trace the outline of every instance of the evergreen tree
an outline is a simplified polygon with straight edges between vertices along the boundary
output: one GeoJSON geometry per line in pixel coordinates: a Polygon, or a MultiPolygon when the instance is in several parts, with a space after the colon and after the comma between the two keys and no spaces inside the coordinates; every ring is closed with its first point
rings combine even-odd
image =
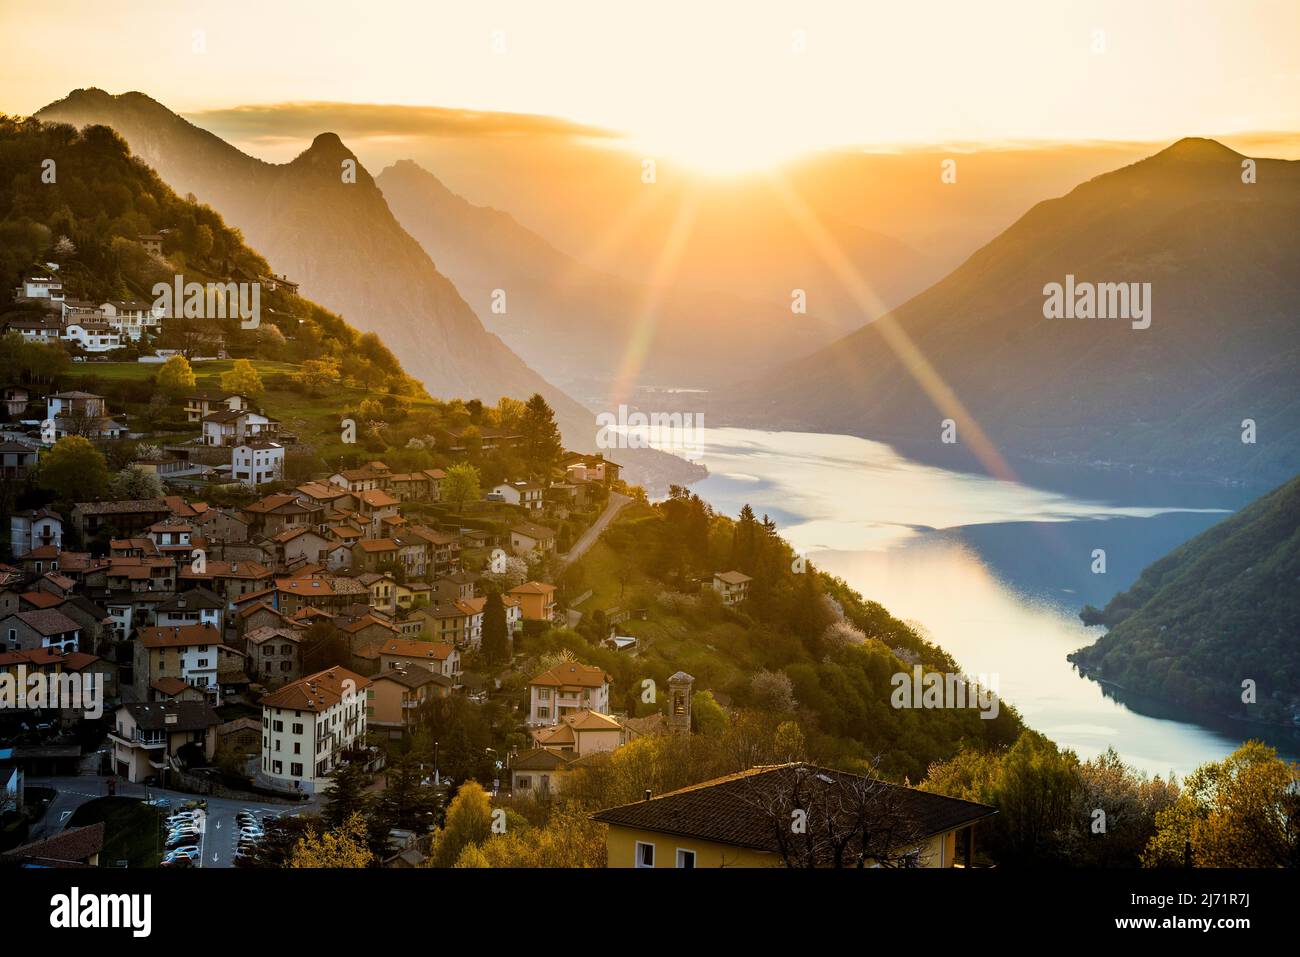
{"type": "Polygon", "coordinates": [[[487,593],[482,628],[482,649],[487,662],[494,665],[506,662],[510,656],[510,647],[505,608],[502,598],[496,590],[492,589],[487,593]]]}
{"type": "Polygon", "coordinates": [[[348,761],[336,767],[328,776],[332,784],[322,816],[330,830],[342,829],[354,814],[360,814],[364,818],[369,811],[372,801],[366,789],[369,784],[369,778],[362,766],[348,761]]]}
{"type": "Polygon", "coordinates": [[[563,451],[560,433],[555,421],[553,411],[540,393],[535,393],[526,403],[520,429],[524,441],[523,452],[531,470],[543,478],[548,478],[563,451]]]}
{"type": "Polygon", "coordinates": [[[387,787],[378,801],[377,816],[385,833],[391,828],[399,828],[421,833],[428,829],[435,803],[434,789],[421,787],[422,770],[413,756],[408,753],[398,757],[389,763],[387,770],[387,787]]]}

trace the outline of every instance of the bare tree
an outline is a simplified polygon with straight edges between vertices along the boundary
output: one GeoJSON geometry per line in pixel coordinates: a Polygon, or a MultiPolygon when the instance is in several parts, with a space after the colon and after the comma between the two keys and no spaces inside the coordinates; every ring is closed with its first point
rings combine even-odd
{"type": "Polygon", "coordinates": [[[784,865],[793,868],[832,867],[918,867],[920,845],[926,835],[907,807],[908,789],[879,779],[875,774],[855,775],[800,763],[781,766],[745,779],[744,799],[767,821],[784,865]]]}

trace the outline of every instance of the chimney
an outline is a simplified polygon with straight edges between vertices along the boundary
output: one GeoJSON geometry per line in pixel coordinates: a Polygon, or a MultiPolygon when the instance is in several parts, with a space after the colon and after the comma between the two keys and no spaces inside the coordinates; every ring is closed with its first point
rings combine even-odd
{"type": "Polygon", "coordinates": [[[643,800],[647,802],[651,800],[652,796],[652,790],[648,788],[644,790],[644,795],[643,800]]]}

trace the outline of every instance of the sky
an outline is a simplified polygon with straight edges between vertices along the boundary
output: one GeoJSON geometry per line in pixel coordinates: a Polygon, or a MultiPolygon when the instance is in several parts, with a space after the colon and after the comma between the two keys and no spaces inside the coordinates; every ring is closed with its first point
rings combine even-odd
{"type": "MultiPolygon", "coordinates": [[[[0,26],[8,55],[0,61],[0,112],[27,114],[79,87],[96,86],[117,93],[139,89],[184,115],[276,104],[282,117],[316,102],[446,108],[546,115],[625,133],[634,145],[718,170],[751,168],[821,147],[1019,140],[1162,140],[1194,135],[1300,130],[1300,8],[1295,0],[1143,0],[941,2],[661,0],[529,0],[444,3],[140,0],[126,3],[0,0],[0,26]]],[[[405,136],[399,127],[375,135],[405,136]]]]}

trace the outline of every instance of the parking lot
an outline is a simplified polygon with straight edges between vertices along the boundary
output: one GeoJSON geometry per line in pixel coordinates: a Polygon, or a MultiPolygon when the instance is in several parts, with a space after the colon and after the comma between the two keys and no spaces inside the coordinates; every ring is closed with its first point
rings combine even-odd
{"type": "Polygon", "coordinates": [[[242,833],[262,830],[268,817],[285,812],[296,813],[298,809],[280,806],[247,804],[225,800],[204,802],[200,799],[190,799],[164,808],[168,816],[166,827],[179,824],[187,829],[177,840],[168,840],[168,847],[198,847],[198,856],[192,859],[193,866],[217,868],[234,866],[242,833]],[[182,818],[169,818],[180,814],[182,818]]]}
{"type": "MultiPolygon", "coordinates": [[[[238,816],[241,811],[247,811],[260,823],[270,814],[287,814],[316,813],[317,807],[312,804],[287,804],[257,803],[218,798],[208,798],[151,787],[119,783],[115,789],[118,796],[153,800],[164,799],[169,803],[161,809],[164,818],[189,804],[195,804],[204,811],[197,839],[185,842],[199,846],[200,858],[194,861],[196,867],[233,867],[240,831],[238,816]]],[[[57,794],[41,825],[41,836],[51,836],[61,830],[75,809],[87,801],[108,794],[105,779],[93,777],[56,779],[32,779],[27,783],[52,788],[57,794]]]]}

